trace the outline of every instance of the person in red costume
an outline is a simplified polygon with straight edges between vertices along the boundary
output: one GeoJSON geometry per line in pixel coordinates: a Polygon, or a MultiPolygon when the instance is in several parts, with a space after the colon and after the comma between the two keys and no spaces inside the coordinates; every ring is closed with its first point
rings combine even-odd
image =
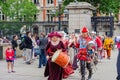
{"type": "Polygon", "coordinates": [[[14,57],[14,50],[12,49],[12,45],[9,45],[7,49],[6,50],[6,59],[8,71],[8,73],[15,72],[13,69],[13,65],[14,57]],[[11,70],[10,71],[10,69],[11,69],[11,70]]]}
{"type": "Polygon", "coordinates": [[[88,43],[92,40],[89,36],[88,33],[89,32],[87,28],[85,27],[83,27],[82,30],[82,32],[81,36],[78,41],[79,47],[79,51],[77,57],[80,61],[80,66],[81,68],[80,69],[82,77],[81,80],[86,80],[85,77],[86,71],[85,73],[86,66],[87,68],[89,73],[88,78],[87,80],[90,80],[92,76],[92,72],[91,61],[92,59],[90,55],[92,55],[88,53],[88,48],[87,50],[88,46],[87,48],[88,43]]]}
{"type": "MultiPolygon", "coordinates": [[[[50,33],[48,36],[50,39],[49,43],[47,44],[46,51],[46,55],[48,60],[47,63],[45,70],[44,75],[46,78],[48,75],[48,79],[46,80],[62,80],[62,79],[64,75],[66,79],[70,73],[71,74],[73,72],[72,69],[68,69],[66,70],[57,64],[53,62],[52,63],[52,59],[51,61],[52,57],[57,50],[62,50],[62,52],[66,52],[66,49],[63,43],[60,39],[62,37],[59,33],[55,31],[55,32],[50,33]]],[[[67,65],[66,69],[68,67],[67,65]]]]}
{"type": "Polygon", "coordinates": [[[102,47],[103,43],[102,45],[102,40],[97,36],[95,31],[92,31],[91,34],[92,39],[96,44],[96,51],[98,58],[98,59],[102,59],[102,47]]]}

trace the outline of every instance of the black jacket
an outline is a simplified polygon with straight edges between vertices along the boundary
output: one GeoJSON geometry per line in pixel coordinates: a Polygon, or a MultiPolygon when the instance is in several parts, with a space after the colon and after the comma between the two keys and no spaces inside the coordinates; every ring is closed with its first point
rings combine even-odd
{"type": "Polygon", "coordinates": [[[17,45],[17,41],[13,40],[11,41],[12,45],[12,47],[15,51],[16,49],[14,48],[17,48],[18,44],[17,45]]]}
{"type": "Polygon", "coordinates": [[[31,37],[30,39],[27,35],[24,39],[25,39],[25,44],[26,44],[25,48],[32,49],[33,45],[32,47],[32,42],[31,37]]]}

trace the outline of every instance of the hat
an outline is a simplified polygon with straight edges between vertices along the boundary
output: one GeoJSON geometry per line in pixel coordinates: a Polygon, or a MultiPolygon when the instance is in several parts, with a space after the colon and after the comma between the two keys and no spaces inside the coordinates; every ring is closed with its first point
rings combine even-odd
{"type": "Polygon", "coordinates": [[[53,32],[52,32],[48,34],[48,37],[52,38],[54,36],[58,37],[62,37],[63,36],[56,31],[55,31],[53,32]]]}
{"type": "Polygon", "coordinates": [[[88,32],[88,29],[85,27],[82,28],[82,33],[84,33],[88,32]]]}
{"type": "Polygon", "coordinates": [[[90,33],[97,34],[95,33],[97,32],[93,31],[90,33]]]}

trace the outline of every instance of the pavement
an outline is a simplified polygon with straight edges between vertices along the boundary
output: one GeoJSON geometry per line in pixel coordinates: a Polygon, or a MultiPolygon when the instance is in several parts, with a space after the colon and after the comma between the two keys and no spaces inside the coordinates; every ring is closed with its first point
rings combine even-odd
{"type": "MultiPolygon", "coordinates": [[[[5,60],[0,60],[0,80],[47,80],[47,78],[45,78],[43,74],[44,74],[44,71],[45,67],[39,68],[38,67],[38,60],[34,61],[35,62],[29,65],[25,64],[22,63],[22,58],[17,58],[19,59],[15,60],[14,71],[15,69],[16,73],[8,73],[7,70],[7,65],[5,60]]],[[[112,55],[111,60],[105,59],[100,62],[95,68],[94,66],[93,72],[93,76],[91,80],[116,80],[116,62],[118,53],[116,48],[115,50],[112,51],[112,55]]],[[[80,80],[81,78],[79,71],[79,69],[77,69],[74,74],[70,75],[69,78],[65,79],[62,80],[80,80]]]]}

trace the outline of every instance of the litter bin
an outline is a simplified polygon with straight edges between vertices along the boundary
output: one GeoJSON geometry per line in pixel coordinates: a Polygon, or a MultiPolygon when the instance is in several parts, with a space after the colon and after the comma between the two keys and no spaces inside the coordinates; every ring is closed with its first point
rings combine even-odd
{"type": "Polygon", "coordinates": [[[3,46],[0,46],[0,59],[3,59],[3,46]]]}

